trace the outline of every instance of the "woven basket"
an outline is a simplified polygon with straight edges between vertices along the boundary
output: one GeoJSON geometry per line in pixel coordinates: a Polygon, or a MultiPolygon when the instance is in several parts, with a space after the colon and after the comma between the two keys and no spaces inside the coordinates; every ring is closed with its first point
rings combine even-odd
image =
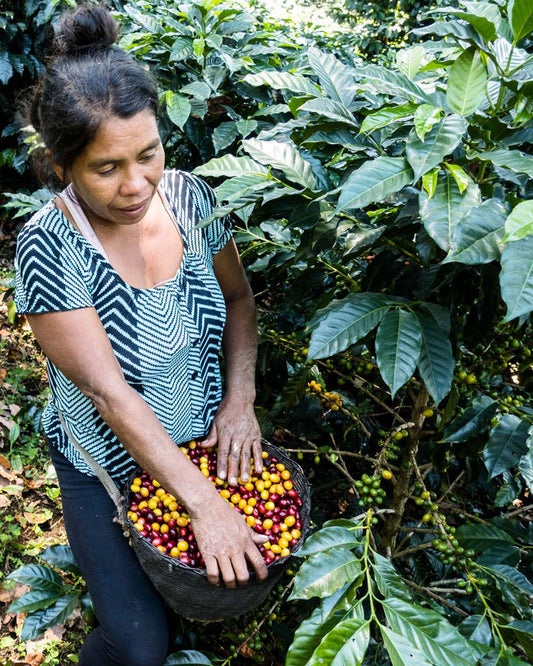
{"type": "Polygon", "coordinates": [[[263,440],[263,450],[283,463],[290,472],[292,481],[303,503],[300,509],[302,526],[300,539],[290,555],[275,561],[268,565],[268,577],[263,583],[257,580],[253,571],[246,586],[233,589],[211,585],[207,580],[206,571],[185,565],[177,559],[163,554],[135,529],[132,522],[127,517],[127,508],[130,504],[130,486],[134,478],[139,475],[139,469],[133,473],[126,484],[123,494],[124,499],[122,520],[129,529],[131,544],[143,568],[155,587],[171,608],[179,614],[189,619],[208,622],[221,620],[251,611],[263,602],[288,565],[292,554],[298,550],[305,538],[309,525],[310,499],[310,486],[300,466],[278,448],[263,440]]]}

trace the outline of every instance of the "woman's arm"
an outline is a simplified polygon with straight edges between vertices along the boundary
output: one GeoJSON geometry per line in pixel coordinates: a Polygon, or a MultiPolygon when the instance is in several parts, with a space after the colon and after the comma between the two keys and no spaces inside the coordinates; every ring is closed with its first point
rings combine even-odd
{"type": "Polygon", "coordinates": [[[200,551],[206,563],[208,578],[212,583],[217,583],[221,574],[227,586],[234,587],[236,582],[243,583],[249,578],[245,558],[249,560],[261,580],[268,575],[263,560],[254,543],[252,533],[241,517],[218,494],[214,487],[179,449],[169,436],[149,406],[136,391],[127,384],[106,333],[95,310],[91,307],[64,312],[57,312],[28,316],[29,322],[42,349],[51,362],[91,400],[102,417],[134,459],[169,491],[181,500],[188,509],[200,551]]]}
{"type": "Polygon", "coordinates": [[[254,410],[255,393],[255,368],[257,352],[257,328],[254,298],[239,257],[238,251],[233,240],[214,256],[214,270],[226,302],[227,313],[223,341],[223,348],[226,364],[226,392],[217,412],[208,436],[202,443],[206,446],[218,445],[218,476],[223,479],[228,478],[231,485],[236,485],[239,475],[239,466],[241,480],[248,481],[250,474],[250,457],[253,452],[255,468],[257,472],[262,472],[261,441],[261,434],[254,410]]]}

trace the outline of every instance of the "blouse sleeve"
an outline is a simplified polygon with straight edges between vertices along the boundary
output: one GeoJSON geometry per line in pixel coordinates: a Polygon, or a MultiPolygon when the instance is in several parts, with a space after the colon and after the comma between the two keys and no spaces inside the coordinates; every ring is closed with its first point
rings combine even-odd
{"type": "MultiPolygon", "coordinates": [[[[224,217],[215,219],[208,225],[202,229],[206,241],[213,255],[222,250],[232,236],[232,227],[230,215],[224,217]]],[[[200,178],[192,174],[188,174],[189,182],[197,208],[198,208],[200,221],[210,216],[215,208],[216,202],[216,198],[213,189],[200,178]]]]}
{"type": "Polygon", "coordinates": [[[17,311],[22,314],[37,314],[51,312],[64,311],[93,306],[93,302],[80,258],[74,247],[59,235],[43,228],[38,223],[30,223],[21,230],[17,240],[16,259],[16,281],[15,300],[17,311]]]}

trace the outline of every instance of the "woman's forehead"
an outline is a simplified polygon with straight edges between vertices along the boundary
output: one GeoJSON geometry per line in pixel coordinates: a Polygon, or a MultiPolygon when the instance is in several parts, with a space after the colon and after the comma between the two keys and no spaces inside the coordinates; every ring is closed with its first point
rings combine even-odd
{"type": "Polygon", "coordinates": [[[89,161],[102,158],[121,159],[124,155],[141,152],[151,145],[159,143],[159,135],[155,116],[149,108],[144,110],[128,118],[123,118],[116,116],[110,116],[101,123],[94,137],[87,145],[84,151],[84,157],[89,161]]]}

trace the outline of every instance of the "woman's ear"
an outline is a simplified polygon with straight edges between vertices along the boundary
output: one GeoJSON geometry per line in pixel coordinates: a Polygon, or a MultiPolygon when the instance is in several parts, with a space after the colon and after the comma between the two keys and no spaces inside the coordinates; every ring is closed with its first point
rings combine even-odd
{"type": "Polygon", "coordinates": [[[64,183],[64,169],[54,162],[52,158],[51,152],[49,149],[45,149],[45,154],[50,163],[53,170],[60,182],[64,183]]]}

